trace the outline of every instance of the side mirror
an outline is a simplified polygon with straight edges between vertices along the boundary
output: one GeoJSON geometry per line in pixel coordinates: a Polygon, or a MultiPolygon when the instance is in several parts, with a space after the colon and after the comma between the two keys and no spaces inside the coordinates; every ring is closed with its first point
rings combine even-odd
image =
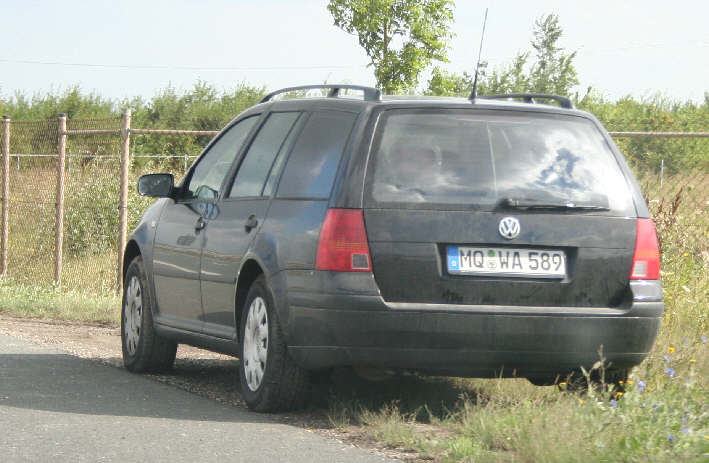
{"type": "Polygon", "coordinates": [[[172,197],[174,189],[174,178],[172,174],[148,174],[140,177],[138,183],[138,192],[140,195],[154,197],[172,197]]]}

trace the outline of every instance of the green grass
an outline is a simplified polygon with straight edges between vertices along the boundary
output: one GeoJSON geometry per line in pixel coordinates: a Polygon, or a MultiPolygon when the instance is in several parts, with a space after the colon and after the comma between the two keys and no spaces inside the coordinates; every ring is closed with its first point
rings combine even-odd
{"type": "Polygon", "coordinates": [[[516,462],[621,461],[696,461],[709,457],[709,344],[701,338],[688,337],[673,342],[663,338],[657,345],[654,354],[634,371],[622,395],[613,388],[581,394],[561,391],[555,387],[536,387],[522,379],[472,379],[422,378],[396,379],[372,385],[372,389],[360,388],[354,396],[339,387],[330,399],[330,418],[334,426],[345,431],[351,426],[357,426],[373,441],[384,447],[413,450],[422,456],[440,461],[512,461],[516,462]]]}
{"type": "Polygon", "coordinates": [[[72,321],[110,324],[117,325],[120,320],[120,296],[109,293],[103,295],[75,290],[62,290],[49,286],[31,285],[7,279],[0,279],[0,313],[14,317],[56,319],[72,321]]]}

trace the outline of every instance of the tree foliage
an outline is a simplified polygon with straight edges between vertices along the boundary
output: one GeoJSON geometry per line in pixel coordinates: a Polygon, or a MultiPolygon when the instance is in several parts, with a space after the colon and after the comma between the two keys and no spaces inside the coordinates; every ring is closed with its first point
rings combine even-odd
{"type": "Polygon", "coordinates": [[[535,23],[534,38],[531,43],[536,53],[536,61],[532,66],[530,74],[530,90],[534,92],[568,95],[573,87],[579,84],[576,71],[573,65],[573,60],[576,56],[576,52],[567,53],[558,46],[558,41],[561,37],[563,32],[557,15],[551,14],[538,19],[535,23]]]}
{"type": "MultiPolygon", "coordinates": [[[[238,114],[259,101],[266,89],[242,84],[231,90],[220,91],[210,84],[198,81],[191,89],[181,92],[171,87],[161,90],[150,101],[137,97],[121,100],[109,100],[93,92],[83,92],[77,85],[61,91],[34,94],[30,97],[19,92],[8,98],[0,98],[0,114],[9,114],[14,121],[53,119],[60,113],[66,113],[69,119],[118,118],[126,108],[132,108],[132,126],[137,128],[156,129],[219,130],[238,114]]],[[[132,151],[137,154],[198,154],[212,136],[173,136],[133,135],[132,140],[132,151]]],[[[53,152],[56,148],[55,138],[42,138],[50,146],[30,148],[34,152],[53,152]]]]}
{"type": "MultiPolygon", "coordinates": [[[[678,102],[657,94],[640,100],[627,96],[615,101],[608,101],[596,92],[592,91],[578,103],[578,107],[595,115],[609,131],[686,132],[709,132],[709,98],[699,105],[693,102],[678,102]]],[[[700,138],[619,138],[615,141],[632,166],[639,171],[659,171],[660,165],[664,163],[665,170],[669,173],[699,169],[705,171],[709,170],[709,140],[700,138]]]]}
{"type": "MultiPolygon", "coordinates": [[[[573,62],[577,52],[568,53],[557,44],[563,32],[557,15],[551,14],[540,18],[536,21],[531,45],[535,53],[532,61],[530,52],[519,52],[510,64],[498,69],[489,70],[486,62],[481,62],[478,90],[479,95],[490,94],[532,92],[568,95],[574,86],[578,85],[577,74],[573,62]]],[[[466,96],[470,94],[473,82],[472,75],[466,73],[459,75],[435,68],[425,93],[433,95],[466,96]]]]}
{"type": "Polygon", "coordinates": [[[370,64],[373,68],[378,87],[388,94],[406,91],[417,86],[420,73],[434,61],[446,61],[447,42],[451,37],[450,27],[453,20],[453,0],[330,0],[328,7],[336,26],[351,34],[358,36],[358,40],[370,59],[370,64]]]}

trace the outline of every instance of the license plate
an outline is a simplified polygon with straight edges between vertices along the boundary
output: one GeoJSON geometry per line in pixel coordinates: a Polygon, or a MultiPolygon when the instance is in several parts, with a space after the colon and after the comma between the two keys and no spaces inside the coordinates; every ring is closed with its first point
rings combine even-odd
{"type": "Polygon", "coordinates": [[[509,248],[447,246],[447,267],[449,273],[462,274],[473,274],[507,276],[526,276],[548,278],[566,278],[566,256],[564,251],[549,249],[533,249],[509,248]]]}

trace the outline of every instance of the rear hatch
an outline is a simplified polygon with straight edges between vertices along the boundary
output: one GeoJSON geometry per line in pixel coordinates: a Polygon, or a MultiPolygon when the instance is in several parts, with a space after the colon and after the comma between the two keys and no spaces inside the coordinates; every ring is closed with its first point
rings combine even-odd
{"type": "Polygon", "coordinates": [[[630,186],[600,129],[590,120],[581,116],[528,111],[435,109],[392,109],[383,112],[378,119],[368,165],[364,199],[364,215],[375,279],[386,302],[479,305],[583,307],[618,307],[627,291],[635,241],[636,217],[630,186]]]}

